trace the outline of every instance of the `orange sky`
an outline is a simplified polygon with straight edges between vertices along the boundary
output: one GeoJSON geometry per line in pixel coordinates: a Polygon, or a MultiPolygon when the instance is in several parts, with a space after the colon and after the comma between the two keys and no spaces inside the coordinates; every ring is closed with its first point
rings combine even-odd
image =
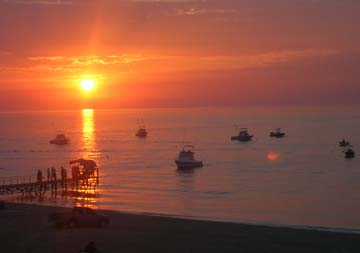
{"type": "Polygon", "coordinates": [[[360,22],[360,1],[348,0],[257,0],[160,1],[74,0],[0,0],[0,110],[37,109],[73,109],[85,107],[105,108],[171,106],[256,105],[282,105],[341,104],[358,103],[360,96],[359,70],[360,64],[360,34],[357,30],[360,22]],[[91,78],[96,81],[96,90],[86,94],[79,88],[80,79],[91,78]]]}

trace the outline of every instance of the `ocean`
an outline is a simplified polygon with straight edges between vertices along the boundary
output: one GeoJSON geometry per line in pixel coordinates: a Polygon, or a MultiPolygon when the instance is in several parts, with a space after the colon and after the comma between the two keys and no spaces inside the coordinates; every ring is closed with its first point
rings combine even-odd
{"type": "Polygon", "coordinates": [[[344,158],[343,148],[338,146],[338,141],[343,138],[349,139],[354,146],[355,153],[360,142],[360,108],[341,108],[327,107],[317,108],[246,107],[240,108],[201,108],[94,110],[25,112],[0,112],[0,180],[6,177],[35,175],[37,170],[52,167],[69,166],[69,161],[78,158],[94,159],[100,167],[100,177],[99,196],[95,198],[77,199],[46,196],[40,203],[38,199],[26,200],[17,196],[0,196],[3,199],[61,206],[81,205],[126,212],[145,213],[185,217],[197,219],[280,225],[292,225],[356,230],[360,229],[360,157],[348,160],[344,158]],[[196,157],[204,161],[204,167],[192,170],[177,171],[174,161],[184,143],[196,145],[196,157]],[[231,136],[238,133],[237,127],[247,127],[254,136],[253,142],[243,143],[229,140],[231,136]],[[59,131],[63,131],[72,142],[66,146],[55,146],[48,143],[59,131]],[[141,139],[135,136],[139,123],[143,120],[149,133],[147,138],[141,139]],[[288,136],[281,139],[269,138],[269,132],[280,126],[288,136]]]}

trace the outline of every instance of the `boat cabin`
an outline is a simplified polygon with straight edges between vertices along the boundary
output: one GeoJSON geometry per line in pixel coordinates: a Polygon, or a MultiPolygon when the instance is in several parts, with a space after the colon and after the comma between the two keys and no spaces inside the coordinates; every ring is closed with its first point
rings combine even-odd
{"type": "Polygon", "coordinates": [[[60,145],[64,145],[69,143],[69,139],[67,138],[66,137],[64,134],[57,134],[55,138],[56,139],[51,140],[50,143],[53,144],[60,145]]]}
{"type": "Polygon", "coordinates": [[[146,137],[147,136],[147,132],[145,128],[143,128],[145,127],[141,128],[137,131],[136,136],[141,137],[146,137]]]}
{"type": "Polygon", "coordinates": [[[187,160],[191,161],[195,160],[194,156],[194,152],[193,152],[190,150],[182,150],[179,155],[178,159],[181,160],[187,160]]]}
{"type": "Polygon", "coordinates": [[[231,140],[236,140],[244,142],[252,141],[251,140],[253,136],[249,134],[247,128],[241,128],[239,134],[237,136],[233,136],[232,135],[231,140]]]}

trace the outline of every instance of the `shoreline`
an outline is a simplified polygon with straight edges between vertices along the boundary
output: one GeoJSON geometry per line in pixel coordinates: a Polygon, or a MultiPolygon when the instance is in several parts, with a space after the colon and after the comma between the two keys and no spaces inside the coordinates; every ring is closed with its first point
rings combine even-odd
{"type": "Polygon", "coordinates": [[[95,241],[103,252],[360,252],[360,234],[331,231],[321,231],[303,228],[276,227],[265,225],[243,224],[227,222],[197,220],[178,217],[168,217],[149,214],[134,214],[108,210],[97,210],[110,218],[110,225],[104,228],[91,228],[57,229],[48,222],[48,215],[55,211],[64,210],[68,207],[51,206],[5,202],[6,210],[0,210],[1,227],[0,236],[3,240],[5,248],[9,252],[77,252],[90,241],[95,241]]]}
{"type": "MultiPolygon", "coordinates": [[[[177,219],[184,220],[192,220],[197,221],[212,222],[245,225],[258,226],[262,226],[272,228],[282,228],[295,229],[315,231],[326,232],[342,233],[349,234],[360,234],[360,228],[358,229],[335,227],[331,227],[312,225],[289,224],[285,223],[275,223],[263,221],[247,220],[239,220],[225,219],[213,217],[203,217],[180,215],[170,214],[156,213],[146,212],[126,211],[107,209],[102,209],[100,208],[95,210],[107,212],[112,212],[121,214],[153,216],[154,217],[160,217],[177,219]]],[[[31,202],[23,202],[3,200],[8,204],[30,205],[48,207],[71,208],[71,206],[66,206],[46,204],[42,204],[31,202]]]]}

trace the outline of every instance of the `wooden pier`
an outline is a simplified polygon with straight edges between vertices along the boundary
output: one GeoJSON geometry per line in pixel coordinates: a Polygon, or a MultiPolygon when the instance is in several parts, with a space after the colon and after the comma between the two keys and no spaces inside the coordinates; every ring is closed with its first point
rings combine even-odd
{"type": "Polygon", "coordinates": [[[71,162],[70,164],[78,163],[81,167],[77,166],[77,167],[72,166],[72,177],[68,178],[64,176],[60,179],[56,179],[53,177],[48,175],[47,179],[43,180],[39,175],[0,178],[0,195],[20,194],[23,196],[36,196],[43,197],[47,193],[51,193],[51,195],[56,195],[58,194],[75,197],[95,197],[98,193],[97,189],[99,185],[99,169],[95,163],[90,160],[79,159],[71,162]],[[76,172],[74,174],[74,167],[76,172]]]}

